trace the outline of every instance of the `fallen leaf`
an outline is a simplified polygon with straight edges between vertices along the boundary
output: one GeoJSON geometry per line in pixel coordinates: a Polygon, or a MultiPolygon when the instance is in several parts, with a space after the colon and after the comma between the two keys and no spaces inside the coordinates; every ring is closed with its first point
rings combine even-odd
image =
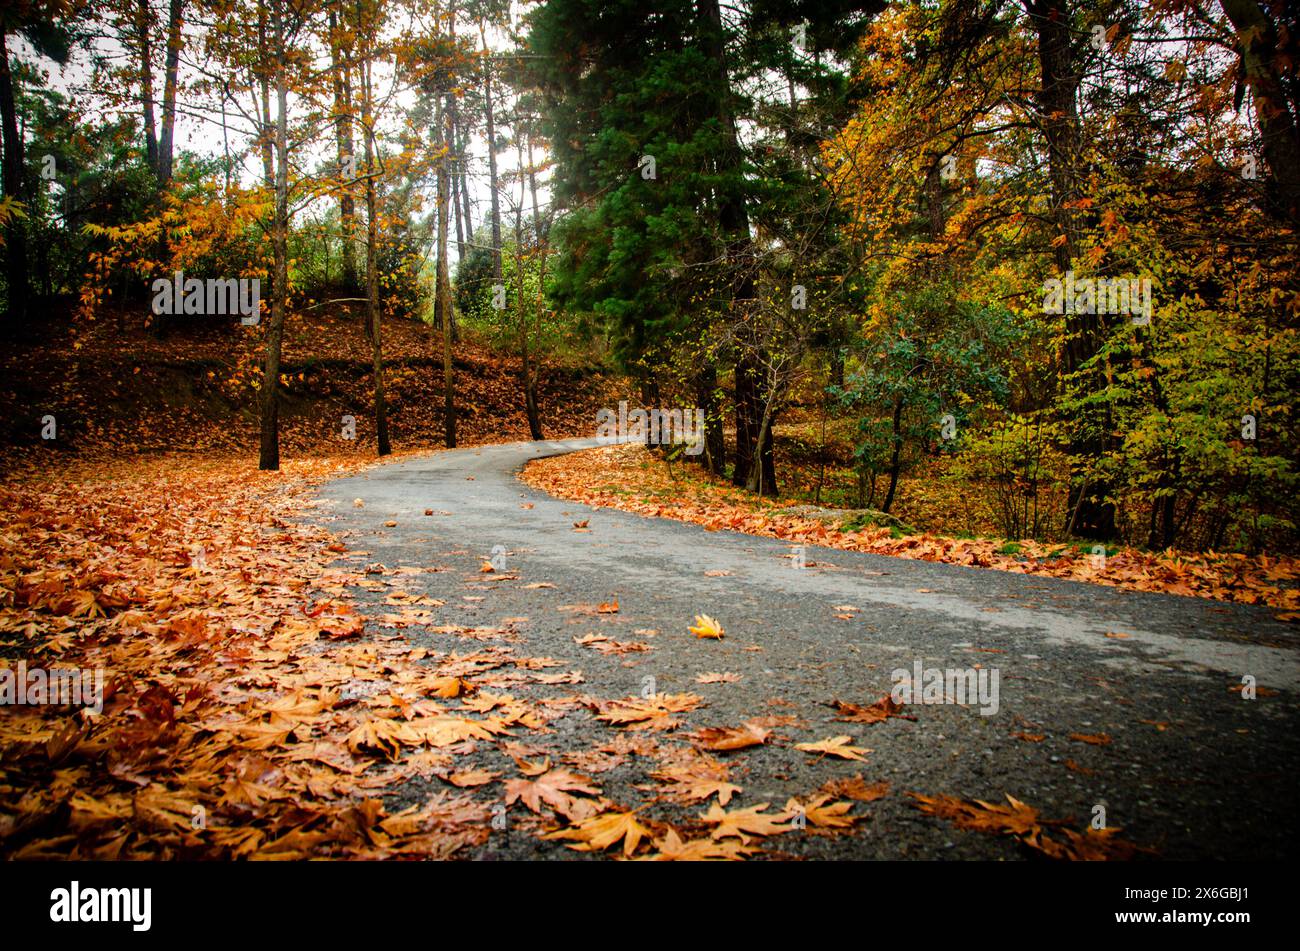
{"type": "Polygon", "coordinates": [[[548,805],[558,813],[571,820],[588,819],[598,811],[598,805],[595,801],[578,799],[573,793],[599,796],[600,790],[590,779],[563,768],[556,768],[543,773],[535,779],[511,779],[505,781],[505,802],[508,806],[519,800],[532,812],[542,814],[542,804],[548,805]]]}
{"type": "Polygon", "coordinates": [[[772,731],[756,725],[750,721],[737,728],[725,727],[715,727],[703,728],[690,735],[694,744],[716,751],[730,751],[742,749],[766,743],[772,731]]]}
{"type": "Polygon", "coordinates": [[[851,746],[852,736],[837,736],[814,743],[806,743],[796,744],[795,748],[806,752],[823,754],[851,760],[864,761],[864,754],[872,752],[870,749],[851,746]]]}
{"type": "Polygon", "coordinates": [[[1069,738],[1092,745],[1109,745],[1112,741],[1110,736],[1104,733],[1095,734],[1070,733],[1069,738]]]}
{"type": "Polygon", "coordinates": [[[746,809],[739,809],[728,812],[717,803],[713,803],[709,811],[699,816],[703,821],[716,826],[711,833],[711,838],[718,839],[729,837],[738,837],[743,844],[748,844],[751,836],[767,836],[790,831],[791,826],[781,824],[787,817],[783,814],[764,814],[770,803],[765,802],[746,809]]]}
{"type": "Polygon", "coordinates": [[[694,625],[688,628],[697,638],[712,639],[720,639],[725,635],[722,626],[710,616],[701,614],[696,616],[694,625]]]}
{"type": "Polygon", "coordinates": [[[733,683],[738,682],[742,679],[741,675],[733,673],[711,672],[699,673],[695,678],[695,682],[701,684],[728,683],[733,683]]]}
{"type": "Polygon", "coordinates": [[[623,842],[623,854],[630,857],[643,839],[652,836],[651,830],[637,821],[635,812],[624,812],[610,811],[583,820],[571,827],[543,835],[542,839],[572,839],[579,844],[567,846],[578,851],[602,851],[619,842],[623,842]]]}
{"type": "Polygon", "coordinates": [[[710,838],[701,838],[683,841],[673,828],[669,827],[665,837],[654,841],[657,852],[640,858],[644,861],[696,861],[719,860],[739,860],[756,851],[737,841],[720,842],[710,838]]]}
{"type": "Polygon", "coordinates": [[[915,721],[915,716],[899,712],[904,708],[904,704],[893,699],[892,695],[886,695],[869,706],[861,706],[837,700],[832,701],[831,705],[836,709],[839,715],[837,719],[842,721],[869,724],[882,722],[891,717],[915,721]]]}
{"type": "Polygon", "coordinates": [[[870,784],[866,783],[861,774],[856,774],[852,777],[828,780],[821,788],[819,792],[828,796],[837,798],[846,797],[863,802],[871,802],[882,798],[889,794],[890,785],[888,781],[883,780],[870,784]]]}

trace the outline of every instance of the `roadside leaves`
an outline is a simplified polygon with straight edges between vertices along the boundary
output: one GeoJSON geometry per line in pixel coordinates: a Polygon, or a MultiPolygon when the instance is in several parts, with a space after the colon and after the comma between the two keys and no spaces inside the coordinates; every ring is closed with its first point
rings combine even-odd
{"type": "Polygon", "coordinates": [[[1023,574],[1045,575],[1144,591],[1162,592],[1268,606],[1280,611],[1282,620],[1300,618],[1300,558],[1290,555],[1145,551],[1124,547],[1107,557],[1102,568],[1072,545],[1018,541],[1015,553],[1005,553],[1000,539],[948,537],[927,532],[899,535],[885,525],[865,525],[853,531],[812,518],[791,507],[708,481],[704,476],[672,472],[643,446],[627,444],[532,461],[521,477],[526,484],[569,500],[701,525],[710,530],[724,529],[803,544],[951,564],[979,566],[1023,574]],[[619,493],[607,491],[608,485],[620,485],[619,493]]]}
{"type": "Polygon", "coordinates": [[[908,792],[922,812],[950,821],[959,828],[1011,837],[1026,846],[1051,858],[1076,861],[1130,860],[1141,855],[1155,855],[1153,851],[1145,849],[1119,837],[1120,828],[1096,830],[1088,826],[1081,834],[1065,827],[1066,821],[1041,819],[1037,810],[1006,793],[1007,805],[992,804],[979,800],[968,801],[945,795],[929,796],[908,792]]]}

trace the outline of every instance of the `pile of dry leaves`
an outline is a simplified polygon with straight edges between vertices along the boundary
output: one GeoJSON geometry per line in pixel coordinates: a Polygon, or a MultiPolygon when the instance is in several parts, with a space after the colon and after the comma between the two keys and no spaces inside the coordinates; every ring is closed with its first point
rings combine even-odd
{"type": "Polygon", "coordinates": [[[387,815],[376,794],[404,776],[451,762],[438,748],[510,728],[509,714],[480,720],[448,709],[444,698],[457,696],[455,672],[423,666],[410,646],[364,637],[362,620],[343,596],[350,575],[327,566],[344,549],[323,531],[296,523],[309,484],[338,470],[336,461],[297,462],[275,475],[234,460],[197,462],[176,457],[114,466],[89,466],[41,484],[0,486],[0,634],[8,667],[16,663],[104,671],[103,714],[57,706],[10,706],[0,715],[0,849],[11,858],[304,857],[310,855],[447,854],[486,835],[485,808],[460,794],[433,798],[418,809],[387,815]],[[393,763],[391,732],[399,728],[428,740],[425,756],[393,763]]]}

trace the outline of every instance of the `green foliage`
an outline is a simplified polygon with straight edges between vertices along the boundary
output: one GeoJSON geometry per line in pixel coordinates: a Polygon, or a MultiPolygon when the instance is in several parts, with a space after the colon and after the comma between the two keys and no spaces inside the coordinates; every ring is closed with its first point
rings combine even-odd
{"type": "Polygon", "coordinates": [[[854,414],[859,437],[853,456],[861,477],[873,483],[879,474],[890,473],[892,483],[916,461],[918,448],[923,445],[947,452],[961,445],[973,412],[984,406],[1001,404],[1008,396],[1007,378],[999,356],[1017,339],[1013,315],[1008,310],[955,299],[954,289],[939,283],[899,292],[879,308],[883,316],[872,324],[846,383],[829,389],[844,410],[854,414]],[[942,432],[946,421],[954,430],[950,436],[942,432]]]}
{"type": "Polygon", "coordinates": [[[1059,424],[1052,422],[1047,413],[1042,412],[1029,416],[1011,414],[978,430],[967,438],[948,476],[967,488],[965,503],[974,510],[969,513],[972,521],[991,520],[1002,536],[1009,539],[1030,539],[1056,536],[1064,531],[1069,473],[1069,460],[1059,447],[1064,442],[1059,424]],[[979,491],[969,492],[970,487],[978,487],[979,491]]]}

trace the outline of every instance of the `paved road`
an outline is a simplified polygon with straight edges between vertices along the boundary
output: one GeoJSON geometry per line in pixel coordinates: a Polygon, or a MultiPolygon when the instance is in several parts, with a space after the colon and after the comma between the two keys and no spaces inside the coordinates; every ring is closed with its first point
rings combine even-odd
{"type": "MultiPolygon", "coordinates": [[[[891,795],[856,809],[870,817],[854,836],[835,838],[793,833],[768,840],[784,854],[845,858],[1014,858],[1026,854],[1012,841],[961,830],[918,812],[904,791],[999,801],[1008,792],[1052,818],[1072,817],[1080,830],[1102,803],[1110,825],[1166,858],[1288,858],[1296,856],[1300,636],[1262,610],[1192,598],[1138,593],[1066,581],[809,547],[804,570],[795,569],[788,543],[559,501],[521,484],[515,475],[528,460],[597,445],[596,439],[472,448],[407,459],[323,486],[331,527],[370,561],[451,569],[402,579],[406,588],[447,600],[437,623],[493,627],[513,617],[519,656],[549,656],[584,672],[585,684],[515,691],[532,698],[585,692],[605,699],[640,694],[649,676],[658,691],[698,693],[708,704],[686,715],[686,729],[737,724],[753,716],[792,715],[799,723],[779,728],[780,742],[730,755],[741,807],[806,795],[834,776],[890,781],[891,795]],[[892,670],[923,668],[998,670],[997,712],[954,704],[914,705],[915,722],[897,719],[870,726],[834,721],[831,699],[871,704],[890,690],[892,670]],[[812,757],[792,745],[844,734],[873,751],[864,764],[812,757]],[[646,653],[602,656],[573,642],[588,631],[652,645],[646,653]],[[498,545],[513,579],[470,590],[485,579],[477,570],[498,545]],[[702,611],[720,620],[727,633],[722,641],[697,640],[685,628],[702,611]],[[559,607],[616,600],[618,615],[576,615],[559,607]],[[698,685],[695,676],[710,670],[742,674],[740,683],[698,685]],[[1262,689],[1252,702],[1231,690],[1248,673],[1262,689]],[[1109,735],[1107,746],[1070,739],[1070,734],[1109,735]]],[[[554,720],[538,743],[557,753],[608,741],[613,730],[579,709],[554,720]]],[[[483,858],[575,855],[513,827],[475,854],[483,858]]],[[[598,777],[607,795],[626,806],[646,801],[646,760],[632,761],[598,777]]],[[[483,645],[413,627],[404,632],[412,642],[446,652],[483,645]]],[[[488,767],[516,775],[510,760],[491,748],[473,756],[488,767]]],[[[653,805],[646,815],[674,820],[703,810],[653,805]]],[[[429,791],[409,782],[394,797],[407,801],[429,791]]],[[[373,591],[360,593],[368,611],[386,611],[373,591]]]]}

